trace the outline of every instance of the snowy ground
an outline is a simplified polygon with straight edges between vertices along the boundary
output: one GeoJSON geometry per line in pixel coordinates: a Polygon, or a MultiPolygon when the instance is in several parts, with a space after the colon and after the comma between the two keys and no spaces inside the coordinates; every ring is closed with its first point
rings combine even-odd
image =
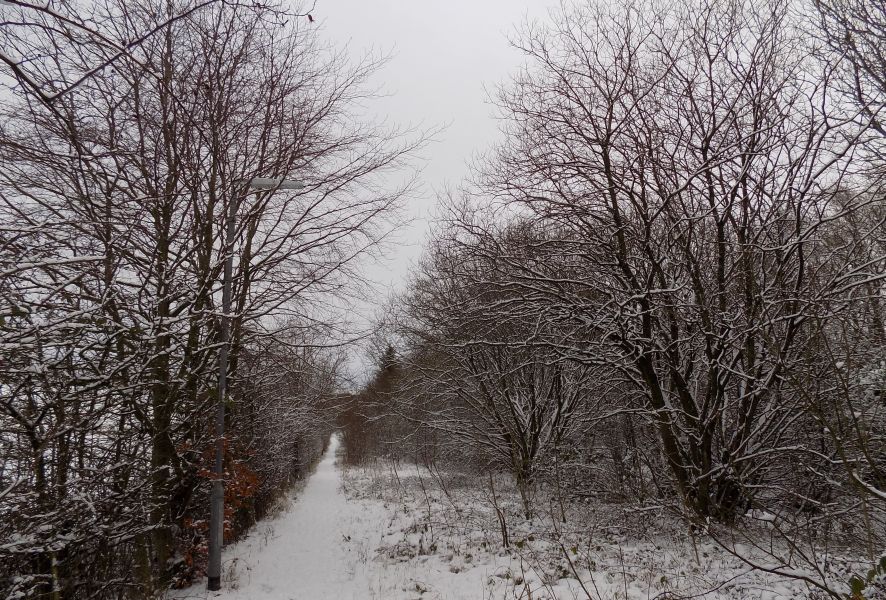
{"type": "Polygon", "coordinates": [[[279,515],[260,524],[243,541],[225,549],[223,556],[223,588],[221,592],[206,592],[204,581],[189,589],[176,592],[172,598],[218,598],[226,600],[276,599],[288,600],[334,598],[349,599],[373,598],[369,592],[377,583],[372,569],[367,567],[367,555],[378,541],[380,525],[385,516],[383,507],[349,502],[341,491],[340,474],[334,463],[339,438],[333,437],[327,452],[304,488],[279,515]]]}
{"type": "Polygon", "coordinates": [[[781,600],[824,597],[796,580],[753,571],[710,541],[696,540],[650,525],[656,520],[643,514],[615,519],[585,507],[575,514],[591,515],[584,520],[570,518],[570,530],[539,518],[532,522],[521,518],[515,495],[501,482],[495,501],[505,517],[510,548],[502,548],[502,528],[485,483],[464,477],[448,477],[414,466],[383,465],[342,471],[335,462],[338,439],[333,438],[330,448],[302,491],[295,492],[279,515],[258,525],[245,540],[224,550],[224,590],[213,593],[205,592],[205,581],[170,597],[234,600],[372,600],[564,599],[589,598],[604,600],[702,597],[710,600],[737,599],[781,600]]]}
{"type": "Polygon", "coordinates": [[[447,599],[559,600],[564,599],[620,600],[672,600],[694,598],[713,600],[758,600],[823,599],[827,596],[798,580],[754,570],[706,537],[691,538],[676,521],[655,512],[626,512],[623,506],[602,504],[565,506],[568,525],[550,515],[563,516],[555,499],[540,500],[535,520],[523,518],[518,494],[505,477],[496,479],[494,486],[470,476],[432,472],[422,467],[381,463],[372,468],[345,470],[344,483],[348,496],[363,502],[382,500],[388,509],[388,522],[374,559],[385,565],[398,564],[409,577],[402,589],[412,583],[423,586],[424,595],[404,597],[447,599]],[[493,508],[496,504],[504,516],[510,547],[503,549],[501,524],[493,508]]]}
{"type": "Polygon", "coordinates": [[[225,549],[223,557],[223,591],[207,593],[204,581],[188,589],[175,592],[169,597],[178,599],[217,598],[224,600],[317,600],[330,599],[345,600],[443,598],[484,598],[487,590],[485,573],[494,574],[493,565],[467,578],[453,572],[449,562],[424,556],[408,561],[390,560],[377,553],[384,535],[393,523],[391,506],[382,501],[366,499],[348,500],[342,488],[341,472],[334,463],[339,440],[333,436],[329,449],[304,489],[291,500],[289,509],[256,527],[245,540],[225,549]],[[429,593],[446,589],[445,593],[429,593]]]}

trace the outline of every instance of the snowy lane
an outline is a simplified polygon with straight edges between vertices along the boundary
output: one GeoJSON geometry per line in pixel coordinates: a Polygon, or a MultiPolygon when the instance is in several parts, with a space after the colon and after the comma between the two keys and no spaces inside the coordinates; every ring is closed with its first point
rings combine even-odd
{"type": "MultiPolygon", "coordinates": [[[[517,542],[507,551],[496,544],[496,523],[478,488],[462,487],[459,493],[444,501],[445,493],[425,487],[430,474],[415,465],[403,465],[387,474],[383,468],[354,468],[343,474],[334,462],[340,439],[333,437],[328,450],[301,492],[291,495],[289,505],[277,515],[258,524],[243,541],[224,549],[222,592],[206,592],[204,580],[191,588],[172,593],[168,600],[462,600],[531,598],[535,600],[594,598],[602,600],[646,600],[671,593],[677,584],[689,594],[712,599],[781,600],[810,597],[808,589],[798,581],[772,575],[749,572],[745,565],[710,541],[689,545],[687,540],[664,537],[653,528],[647,538],[631,539],[616,531],[602,532],[597,524],[612,512],[602,512],[589,523],[575,522],[571,542],[577,550],[583,531],[597,531],[593,542],[593,573],[580,566],[582,583],[566,570],[560,551],[560,532],[536,528],[512,515],[510,533],[517,542]],[[709,563],[705,566],[692,554],[700,551],[709,563]]],[[[510,503],[515,508],[520,502],[514,489],[510,503]]]]}
{"type": "MultiPolygon", "coordinates": [[[[303,490],[290,499],[289,506],[278,515],[261,522],[240,542],[225,548],[223,555],[222,591],[207,592],[205,579],[191,588],[171,593],[168,600],[472,600],[479,598],[504,598],[511,585],[510,579],[492,576],[515,567],[510,556],[490,556],[485,564],[464,564],[470,557],[455,557],[450,549],[445,556],[421,554],[410,543],[422,535],[417,518],[422,514],[414,499],[391,502],[363,495],[349,499],[342,488],[342,473],[335,463],[339,439],[334,435],[328,450],[303,490]]],[[[358,471],[358,479],[366,473],[358,471]]]]}
{"type": "Polygon", "coordinates": [[[329,448],[301,494],[295,499],[291,508],[278,517],[259,524],[243,541],[226,549],[223,556],[223,589],[219,592],[205,592],[205,581],[183,593],[175,594],[174,598],[217,598],[225,600],[312,600],[331,598],[363,600],[371,596],[371,576],[366,567],[368,555],[379,542],[385,514],[383,508],[348,502],[342,491],[340,474],[334,463],[339,440],[333,435],[329,448]]]}

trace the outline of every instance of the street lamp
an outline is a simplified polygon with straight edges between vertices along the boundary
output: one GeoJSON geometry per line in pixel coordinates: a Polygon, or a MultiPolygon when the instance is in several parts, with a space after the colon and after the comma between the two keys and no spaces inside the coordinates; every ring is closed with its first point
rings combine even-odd
{"type": "Polygon", "coordinates": [[[221,246],[227,254],[225,260],[223,280],[222,313],[220,332],[221,344],[219,352],[218,392],[216,412],[216,438],[210,513],[209,538],[208,591],[218,591],[221,586],[221,551],[223,543],[224,511],[224,493],[223,476],[225,399],[227,383],[227,368],[230,339],[230,321],[232,286],[233,254],[233,241],[236,234],[236,214],[241,195],[245,196],[250,190],[271,191],[280,189],[293,190],[305,187],[303,182],[285,179],[263,178],[256,177],[246,181],[236,181],[237,189],[245,183],[242,194],[236,192],[229,205],[226,217],[226,232],[221,246]]]}

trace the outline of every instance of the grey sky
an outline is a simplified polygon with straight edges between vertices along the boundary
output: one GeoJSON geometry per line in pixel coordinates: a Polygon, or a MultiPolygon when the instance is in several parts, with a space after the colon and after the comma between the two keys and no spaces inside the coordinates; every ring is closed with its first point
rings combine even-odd
{"type": "Polygon", "coordinates": [[[448,126],[424,152],[427,161],[422,174],[423,189],[410,201],[409,212],[416,222],[400,234],[404,243],[391,251],[391,256],[384,266],[373,270],[388,289],[399,290],[411,263],[419,256],[435,203],[435,194],[448,185],[456,187],[467,173],[466,164],[474,154],[487,148],[497,138],[497,128],[484,86],[488,89],[505,80],[522,62],[521,54],[509,45],[508,39],[526,19],[543,18],[552,3],[547,0],[318,0],[313,14],[324,36],[337,45],[349,44],[352,52],[359,54],[371,48],[393,56],[374,81],[390,96],[378,100],[372,106],[379,116],[403,125],[448,126]]]}

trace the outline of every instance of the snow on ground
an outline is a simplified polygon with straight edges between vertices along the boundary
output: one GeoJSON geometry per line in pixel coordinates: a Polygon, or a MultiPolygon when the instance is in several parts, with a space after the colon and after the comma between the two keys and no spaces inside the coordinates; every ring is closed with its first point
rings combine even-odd
{"type": "MultiPolygon", "coordinates": [[[[711,542],[681,535],[649,515],[615,516],[612,507],[576,507],[575,515],[590,515],[589,519],[569,516],[569,529],[553,520],[522,518],[515,491],[499,480],[495,499],[485,481],[458,474],[446,476],[422,467],[377,463],[374,467],[341,469],[335,462],[339,439],[333,436],[331,446],[302,491],[289,497],[289,506],[276,516],[261,523],[242,541],[225,549],[222,592],[206,592],[204,582],[173,594],[172,598],[239,600],[389,600],[560,599],[589,598],[604,600],[698,597],[714,600],[737,599],[780,600],[823,597],[799,581],[749,570],[743,563],[711,542]],[[501,522],[492,504],[502,510],[509,539],[509,548],[503,548],[501,522]]],[[[557,513],[552,503],[548,514],[557,513]]]]}
{"type": "Polygon", "coordinates": [[[334,466],[339,439],[334,436],[325,455],[301,492],[295,498],[291,498],[288,510],[260,524],[243,540],[225,549],[223,555],[223,589],[219,592],[207,592],[203,581],[189,589],[175,593],[173,598],[217,598],[225,600],[279,599],[288,600],[333,598],[350,599],[372,598],[366,592],[374,585],[372,569],[367,568],[367,553],[378,541],[380,524],[385,516],[383,507],[349,502],[341,491],[339,470],[334,466]]]}
{"type": "Polygon", "coordinates": [[[292,499],[290,508],[281,514],[258,525],[244,540],[225,549],[223,556],[223,589],[219,592],[205,591],[205,580],[188,589],[175,592],[169,597],[179,599],[266,600],[348,600],[440,598],[438,599],[484,598],[487,590],[486,580],[493,575],[493,564],[467,577],[453,572],[449,562],[425,556],[406,561],[389,560],[375,551],[382,545],[382,537],[392,523],[392,507],[381,501],[366,499],[348,499],[342,488],[341,472],[335,464],[338,437],[333,437],[328,450],[302,492],[292,499]]]}
{"type": "Polygon", "coordinates": [[[797,580],[754,571],[709,540],[681,535],[673,522],[649,513],[624,514],[620,507],[608,505],[566,506],[568,526],[549,518],[561,511],[548,500],[532,521],[523,518],[518,494],[505,476],[495,480],[496,498],[488,482],[462,474],[444,474],[413,465],[396,465],[381,462],[374,467],[345,470],[344,481],[348,496],[365,503],[381,499],[389,509],[390,521],[375,552],[377,561],[401,565],[412,581],[424,585],[425,594],[415,598],[532,600],[589,599],[598,600],[673,600],[690,597],[711,600],[767,600],[816,599],[825,597],[797,580]],[[497,505],[505,517],[509,548],[503,548],[501,525],[493,506],[497,505]]]}

